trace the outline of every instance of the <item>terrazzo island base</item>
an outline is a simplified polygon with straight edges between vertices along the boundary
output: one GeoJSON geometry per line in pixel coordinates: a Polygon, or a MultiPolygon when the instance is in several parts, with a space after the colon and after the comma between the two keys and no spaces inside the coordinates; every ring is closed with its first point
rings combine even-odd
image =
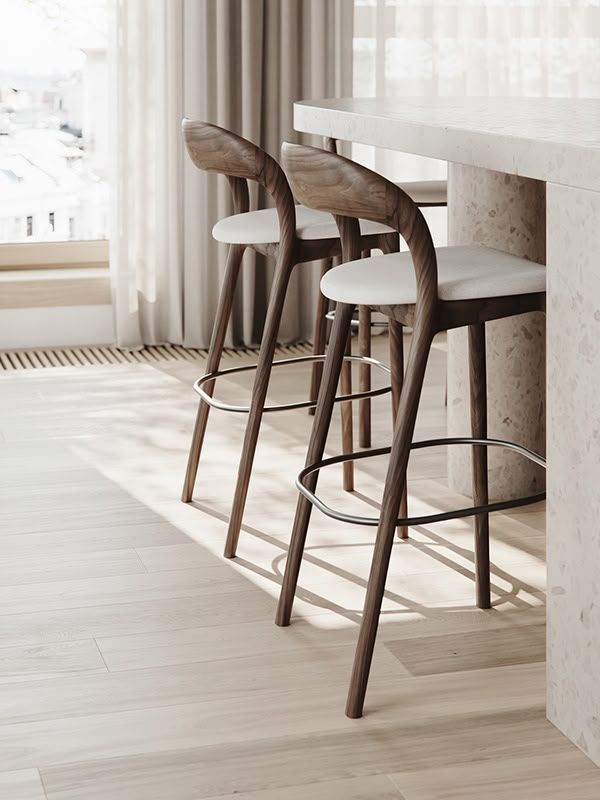
{"type": "MultiPolygon", "coordinates": [[[[547,263],[547,317],[538,314],[488,325],[489,432],[543,452],[546,420],[548,609],[547,616],[547,716],[552,723],[600,766],[600,683],[597,678],[600,657],[600,301],[600,100],[541,98],[482,99],[472,98],[322,100],[295,104],[295,128],[300,131],[449,161],[449,240],[451,244],[482,243],[547,263]],[[544,327],[547,339],[544,358],[544,327]]],[[[461,330],[449,334],[448,421],[450,435],[464,434],[468,429],[465,335],[461,330]]],[[[535,469],[494,453],[491,457],[491,484],[494,495],[527,493],[539,487],[544,477],[535,469]]],[[[470,477],[465,453],[451,453],[448,472],[454,488],[468,493],[470,477]]]]}

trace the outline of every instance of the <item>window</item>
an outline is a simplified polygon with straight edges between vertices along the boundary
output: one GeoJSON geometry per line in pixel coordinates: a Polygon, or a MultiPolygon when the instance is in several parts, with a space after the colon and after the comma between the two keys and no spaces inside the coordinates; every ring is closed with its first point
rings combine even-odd
{"type": "MultiPolygon", "coordinates": [[[[60,243],[71,241],[81,256],[74,259],[79,263],[86,262],[85,246],[88,241],[107,239],[108,197],[107,171],[108,133],[107,0],[2,0],[3,10],[0,32],[0,268],[8,266],[15,243],[60,243]]],[[[52,262],[52,257],[44,254],[43,261],[52,262]]],[[[99,249],[93,247],[95,260],[99,249]]]]}

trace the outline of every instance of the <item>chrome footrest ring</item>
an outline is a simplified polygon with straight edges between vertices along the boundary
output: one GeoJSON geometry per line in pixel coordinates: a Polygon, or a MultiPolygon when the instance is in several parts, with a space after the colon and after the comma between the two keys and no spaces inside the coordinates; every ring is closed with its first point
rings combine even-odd
{"type": "MultiPolygon", "coordinates": [[[[327,516],[342,522],[359,525],[376,527],[379,523],[379,517],[362,517],[337,511],[324,503],[316,494],[306,487],[305,482],[307,477],[325,467],[336,464],[389,454],[392,447],[372,449],[328,458],[305,467],[299,474],[295,482],[298,489],[311,503],[327,516]]],[[[447,512],[397,519],[396,526],[401,527],[421,525],[478,515],[479,514],[519,507],[539,502],[545,499],[546,493],[542,492],[530,496],[465,508],[447,512]]],[[[480,438],[454,437],[413,442],[410,449],[422,449],[428,447],[447,445],[475,445],[504,447],[519,453],[529,460],[545,469],[546,465],[545,459],[527,448],[505,440],[480,438]]]]}
{"type": "MultiPolygon", "coordinates": [[[[252,364],[239,367],[234,367],[205,374],[193,384],[193,388],[200,397],[210,406],[224,411],[243,413],[249,413],[251,407],[227,404],[214,398],[203,389],[204,385],[221,377],[233,374],[256,370],[257,364],[252,364]]],[[[336,403],[375,397],[386,394],[391,392],[391,384],[380,388],[362,392],[339,396],[334,399],[336,403]]],[[[315,407],[316,401],[307,400],[288,404],[265,406],[264,412],[294,410],[315,407]]],[[[272,362],[273,367],[302,363],[324,361],[326,357],[324,354],[290,358],[272,362]]],[[[364,356],[349,356],[344,357],[345,361],[367,364],[371,366],[382,370],[389,375],[391,371],[389,367],[376,359],[364,356]]]]}
{"type": "MultiPolygon", "coordinates": [[[[369,326],[371,328],[388,328],[388,320],[384,321],[372,320],[369,326]]],[[[332,322],[335,320],[335,309],[325,314],[326,319],[332,322]]],[[[351,321],[351,328],[357,329],[359,326],[359,320],[354,317],[351,321]]]]}

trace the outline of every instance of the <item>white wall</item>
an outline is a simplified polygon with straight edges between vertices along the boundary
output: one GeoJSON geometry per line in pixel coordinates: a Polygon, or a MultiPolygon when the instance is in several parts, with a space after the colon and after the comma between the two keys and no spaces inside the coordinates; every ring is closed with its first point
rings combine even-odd
{"type": "Polygon", "coordinates": [[[114,340],[113,311],[111,305],[92,305],[90,306],[76,306],[0,309],[0,350],[104,344],[112,344],[114,340]]]}

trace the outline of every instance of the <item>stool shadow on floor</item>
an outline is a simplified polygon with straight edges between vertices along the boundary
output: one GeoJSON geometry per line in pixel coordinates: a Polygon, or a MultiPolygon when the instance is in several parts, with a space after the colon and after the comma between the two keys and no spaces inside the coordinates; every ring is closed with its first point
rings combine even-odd
{"type": "MultiPolygon", "coordinates": [[[[271,571],[245,558],[236,555],[234,563],[280,586],[282,582],[284,565],[288,548],[285,541],[244,523],[243,529],[246,534],[280,549],[281,553],[271,560],[271,571]]],[[[365,537],[365,541],[348,543],[340,538],[339,544],[331,544],[307,546],[305,552],[306,562],[327,572],[334,578],[347,581],[366,590],[367,580],[344,568],[318,557],[315,551],[342,548],[370,547],[374,542],[365,537]]],[[[491,563],[492,574],[508,582],[510,586],[508,592],[492,582],[492,592],[499,596],[493,603],[494,608],[510,602],[513,607],[521,609],[533,607],[520,593],[540,594],[540,590],[491,563]]],[[[362,609],[347,608],[318,594],[314,590],[298,586],[298,597],[307,604],[332,611],[355,623],[360,623],[362,609]]],[[[427,553],[434,561],[475,582],[475,572],[432,548],[425,542],[409,540],[397,540],[393,548],[413,547],[427,553]]],[[[382,617],[388,617],[417,612],[425,617],[433,615],[431,607],[387,588],[383,597],[403,608],[382,610],[382,617]]],[[[471,562],[475,561],[472,549],[462,547],[420,525],[414,529],[448,550],[471,562]]],[[[200,511],[224,522],[228,519],[227,515],[194,500],[191,504],[200,511]]],[[[475,609],[473,604],[459,600],[454,604],[446,606],[444,610],[475,609]]],[[[380,504],[355,490],[353,494],[377,510],[380,504]]],[[[436,619],[441,610],[436,608],[436,619]]]]}

